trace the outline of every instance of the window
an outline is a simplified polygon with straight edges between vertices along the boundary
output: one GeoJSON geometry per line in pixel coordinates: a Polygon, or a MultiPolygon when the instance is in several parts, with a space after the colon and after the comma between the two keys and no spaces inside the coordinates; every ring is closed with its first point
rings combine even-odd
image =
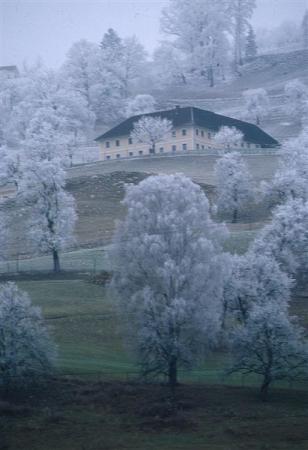
{"type": "Polygon", "coordinates": [[[133,156],[133,152],[129,152],[129,156],[133,156]]]}
{"type": "Polygon", "coordinates": [[[196,149],[199,150],[200,149],[200,145],[198,144],[196,144],[196,149]]]}
{"type": "Polygon", "coordinates": [[[187,130],[186,129],[182,129],[182,136],[186,136],[187,132],[187,130]]]}
{"type": "Polygon", "coordinates": [[[143,151],[141,149],[139,152],[139,155],[142,155],[143,153],[143,151]]]}
{"type": "Polygon", "coordinates": [[[196,134],[198,137],[199,133],[199,129],[196,129],[196,134]]]}
{"type": "Polygon", "coordinates": [[[110,160],[111,158],[110,154],[109,156],[108,154],[106,157],[106,160],[110,160]]]}
{"type": "Polygon", "coordinates": [[[210,132],[208,132],[208,139],[211,139],[212,136],[210,132]]]}
{"type": "Polygon", "coordinates": [[[202,150],[205,150],[205,146],[203,145],[201,146],[202,150]]]}
{"type": "Polygon", "coordinates": [[[164,152],[164,148],[162,146],[159,151],[161,152],[159,153],[163,153],[164,152]]]}
{"type": "Polygon", "coordinates": [[[260,144],[256,144],[256,148],[261,148],[261,145],[260,144]]]}
{"type": "Polygon", "coordinates": [[[119,159],[121,156],[120,154],[117,154],[116,157],[117,158],[119,159]]]}
{"type": "Polygon", "coordinates": [[[120,140],[116,140],[116,146],[119,147],[120,145],[120,140]]]}
{"type": "Polygon", "coordinates": [[[201,136],[204,137],[204,130],[201,130],[201,136]]]}
{"type": "Polygon", "coordinates": [[[187,150],[187,144],[182,144],[182,148],[184,152],[185,151],[187,150]]]}
{"type": "Polygon", "coordinates": [[[175,152],[177,148],[176,149],[176,145],[172,145],[172,151],[175,152]]]}
{"type": "Polygon", "coordinates": [[[110,148],[110,143],[108,140],[105,144],[106,149],[107,148],[110,148]]]}
{"type": "Polygon", "coordinates": [[[172,137],[176,137],[176,132],[174,129],[172,132],[172,137]]]}
{"type": "Polygon", "coordinates": [[[130,144],[130,146],[133,142],[132,138],[129,138],[128,140],[128,144],[130,144]]]}
{"type": "Polygon", "coordinates": [[[247,148],[250,148],[251,147],[250,143],[247,143],[247,148]]]}

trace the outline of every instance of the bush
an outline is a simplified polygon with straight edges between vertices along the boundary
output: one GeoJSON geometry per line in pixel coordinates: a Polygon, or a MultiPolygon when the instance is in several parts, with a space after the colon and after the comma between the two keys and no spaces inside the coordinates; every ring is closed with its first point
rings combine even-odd
{"type": "Polygon", "coordinates": [[[14,283],[5,283],[0,290],[0,386],[7,390],[11,388],[23,388],[31,384],[43,381],[52,370],[54,365],[56,354],[55,346],[49,335],[39,308],[32,306],[29,296],[25,293],[19,290],[14,283]]]}
{"type": "Polygon", "coordinates": [[[104,286],[110,282],[112,277],[112,273],[107,271],[102,271],[98,273],[91,276],[89,280],[89,282],[97,285],[101,285],[104,286]]]}

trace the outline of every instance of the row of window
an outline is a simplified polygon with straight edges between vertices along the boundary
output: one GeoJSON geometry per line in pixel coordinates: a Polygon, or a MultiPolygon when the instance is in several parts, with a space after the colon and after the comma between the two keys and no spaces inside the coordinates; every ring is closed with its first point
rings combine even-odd
{"type": "MultiPolygon", "coordinates": [[[[115,146],[120,148],[121,142],[118,138],[115,142],[115,146]]],[[[105,144],[105,148],[109,148],[111,147],[111,143],[110,141],[106,141],[105,144]]],[[[184,129],[182,131],[182,136],[186,136],[187,135],[187,131],[188,130],[184,129]]],[[[133,142],[132,138],[128,138],[128,144],[131,145],[133,144],[133,142]]],[[[173,131],[172,133],[172,137],[176,137],[176,131],[173,131]]]]}
{"type": "MultiPolygon", "coordinates": [[[[141,150],[140,149],[137,153],[131,152],[128,153],[129,156],[134,156],[143,155],[145,152],[141,150]]],[[[187,144],[182,144],[182,150],[185,151],[188,149],[187,144]]],[[[177,151],[177,147],[176,145],[172,145],[171,150],[172,148],[172,152],[176,152],[177,151]]],[[[164,147],[160,147],[159,149],[159,153],[164,153],[164,147]]],[[[106,155],[105,159],[109,160],[111,159],[111,155],[106,155]]],[[[121,156],[120,154],[116,154],[116,158],[118,159],[122,157],[121,156]]],[[[151,150],[149,150],[149,155],[151,152],[151,150]]]]}
{"type": "MultiPolygon", "coordinates": [[[[205,134],[204,130],[202,130],[197,129],[196,128],[195,133],[198,137],[200,133],[201,137],[205,137],[205,134]]],[[[210,140],[212,137],[212,133],[208,132],[207,135],[208,139],[210,140]]]]}
{"type": "MultiPolygon", "coordinates": [[[[197,136],[201,135],[201,137],[205,137],[205,131],[203,130],[196,129],[195,132],[197,136]]],[[[120,148],[121,142],[118,138],[115,142],[115,146],[120,148]]],[[[105,144],[105,148],[111,148],[111,143],[110,141],[106,141],[105,144]]],[[[187,135],[187,131],[186,129],[182,129],[181,132],[182,136],[186,136],[187,135]]],[[[207,137],[210,141],[212,138],[212,134],[211,132],[207,132],[207,137]]],[[[128,138],[128,144],[132,146],[133,142],[132,138],[128,138]]],[[[176,137],[176,130],[175,130],[173,131],[172,132],[172,137],[176,137]]],[[[245,146],[244,142],[242,142],[241,144],[241,148],[245,146]]],[[[248,148],[250,148],[250,144],[247,144],[248,148]]],[[[259,146],[261,145],[256,145],[257,148],[261,147],[259,146]]]]}
{"type": "MultiPolygon", "coordinates": [[[[203,144],[196,143],[196,150],[200,150],[211,149],[213,148],[210,146],[206,146],[203,144]]],[[[140,156],[146,153],[142,150],[139,150],[139,151],[135,153],[131,151],[127,154],[131,157],[136,156],[140,156]]],[[[183,151],[187,151],[188,149],[187,145],[185,142],[181,147],[183,151]]],[[[173,151],[171,152],[176,152],[178,148],[177,149],[177,145],[172,145],[171,150],[173,151]]],[[[159,153],[164,153],[165,150],[163,146],[159,148],[159,153]]],[[[110,160],[111,158],[112,160],[111,155],[107,155],[106,154],[105,159],[110,160]]],[[[121,154],[116,154],[116,159],[117,159],[121,158],[121,154]]],[[[250,143],[246,143],[247,148],[251,148],[251,144],[250,143]]],[[[258,144],[256,144],[256,149],[262,147],[258,144]]],[[[241,143],[241,147],[244,147],[245,143],[241,143]]],[[[149,155],[151,152],[151,150],[149,150],[149,155]]]]}

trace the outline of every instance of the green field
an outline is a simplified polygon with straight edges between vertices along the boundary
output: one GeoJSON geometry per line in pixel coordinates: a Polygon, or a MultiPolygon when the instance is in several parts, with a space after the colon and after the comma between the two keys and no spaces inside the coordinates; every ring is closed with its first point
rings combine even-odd
{"type": "MultiPolygon", "coordinates": [[[[288,389],[275,387],[269,403],[263,404],[258,397],[254,381],[238,377],[231,379],[222,378],[223,368],[227,361],[227,356],[218,353],[207,357],[202,366],[190,373],[180,373],[181,384],[173,398],[167,387],[159,384],[139,384],[134,359],[123,345],[115,305],[104,288],[91,284],[85,278],[69,280],[45,279],[38,281],[25,280],[18,282],[19,287],[30,294],[35,304],[41,306],[51,331],[59,347],[58,381],[49,385],[47,390],[40,391],[29,399],[12,402],[0,401],[1,449],[22,450],[164,450],[236,450],[240,449],[271,450],[306,450],[308,445],[307,410],[308,393],[304,385],[288,389]],[[176,413],[171,411],[174,406],[176,413]]],[[[295,304],[295,312],[308,310],[301,297],[295,304]]]]}
{"type": "MultiPolygon", "coordinates": [[[[41,307],[48,324],[58,346],[59,352],[58,369],[61,374],[72,374],[84,377],[93,376],[104,380],[115,379],[129,379],[138,377],[138,369],[133,356],[123,344],[122,332],[115,302],[107,288],[91,283],[87,277],[77,279],[56,279],[28,280],[18,281],[18,286],[29,294],[36,305],[41,307]]],[[[251,378],[243,379],[240,375],[227,378],[223,374],[228,362],[228,355],[221,353],[214,353],[207,356],[200,366],[190,372],[183,372],[181,376],[183,380],[213,383],[238,384],[255,385],[256,380],[251,378]]],[[[308,311],[306,303],[306,293],[300,290],[294,299],[293,312],[300,315],[308,326],[308,311]]]]}

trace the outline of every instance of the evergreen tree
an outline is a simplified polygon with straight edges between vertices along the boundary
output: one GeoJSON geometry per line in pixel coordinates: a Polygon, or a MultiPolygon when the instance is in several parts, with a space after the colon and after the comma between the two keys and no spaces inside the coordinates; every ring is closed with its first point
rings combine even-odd
{"type": "Polygon", "coordinates": [[[302,31],[303,45],[305,49],[308,49],[308,10],[306,10],[303,20],[302,25],[302,31]]]}
{"type": "Polygon", "coordinates": [[[256,40],[256,36],[252,26],[249,26],[249,29],[246,40],[246,53],[245,51],[247,61],[254,59],[257,55],[258,51],[256,40]]]}
{"type": "Polygon", "coordinates": [[[100,44],[101,49],[106,57],[109,57],[109,61],[110,63],[118,61],[123,55],[123,45],[122,40],[118,35],[114,29],[110,28],[104,35],[102,40],[100,44]]]}
{"type": "Polygon", "coordinates": [[[245,45],[245,37],[246,31],[249,26],[249,21],[251,18],[256,7],[256,0],[230,0],[230,13],[233,20],[234,27],[233,25],[234,45],[234,59],[236,67],[243,64],[243,56],[245,45]]]}

